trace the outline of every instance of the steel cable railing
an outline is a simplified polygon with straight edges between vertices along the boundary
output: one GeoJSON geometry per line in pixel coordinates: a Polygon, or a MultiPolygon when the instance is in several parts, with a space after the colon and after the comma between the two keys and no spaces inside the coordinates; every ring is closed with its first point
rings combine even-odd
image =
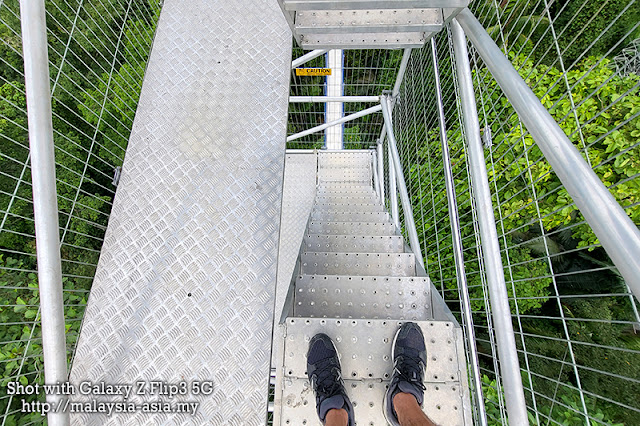
{"type": "MultiPolygon", "coordinates": [[[[55,151],[63,282],[63,304],[66,320],[67,362],[71,361],[102,243],[115,191],[114,171],[122,165],[161,6],[159,1],[101,0],[53,0],[46,2],[46,13],[55,151]]],[[[0,221],[0,323],[0,368],[3,372],[0,397],[1,424],[29,424],[41,421],[40,413],[21,413],[21,401],[44,401],[44,395],[11,396],[4,392],[9,381],[25,384],[43,383],[43,371],[40,298],[38,293],[31,174],[31,156],[28,148],[26,111],[19,3],[13,0],[0,2],[0,52],[0,221]]]]}

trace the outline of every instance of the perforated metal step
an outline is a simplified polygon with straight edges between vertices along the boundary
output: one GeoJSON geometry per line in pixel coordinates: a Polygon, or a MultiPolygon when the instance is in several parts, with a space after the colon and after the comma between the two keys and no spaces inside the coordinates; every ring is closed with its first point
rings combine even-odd
{"type": "Polygon", "coordinates": [[[430,280],[426,277],[399,277],[312,275],[299,275],[296,281],[296,289],[294,299],[294,316],[299,317],[360,318],[385,319],[428,320],[432,319],[431,315],[430,280]]]}
{"type": "Polygon", "coordinates": [[[372,163],[372,151],[353,151],[326,151],[318,153],[318,165],[319,169],[334,168],[347,168],[351,169],[364,168],[370,168],[372,163]]]}
{"type": "Polygon", "coordinates": [[[432,36],[439,31],[457,14],[468,5],[469,0],[340,0],[279,0],[298,44],[304,49],[403,48],[420,48],[432,36]]]}
{"type": "Polygon", "coordinates": [[[304,251],[309,252],[331,252],[354,253],[400,253],[404,252],[404,242],[403,237],[395,235],[391,236],[347,235],[330,235],[306,234],[303,241],[304,251]]]}
{"type": "Polygon", "coordinates": [[[332,195],[322,196],[316,196],[316,204],[380,204],[380,200],[374,195],[358,195],[350,196],[332,195]]]}
{"type": "Polygon", "coordinates": [[[323,210],[313,210],[311,217],[312,221],[327,222],[390,222],[390,215],[386,212],[335,212],[323,210]]]}
{"type": "Polygon", "coordinates": [[[395,225],[391,223],[375,223],[353,222],[316,222],[312,221],[307,232],[318,234],[343,235],[372,235],[376,236],[395,235],[395,225]]]}
{"type": "Polygon", "coordinates": [[[448,310],[427,277],[416,277],[415,254],[405,252],[406,246],[369,182],[344,181],[370,173],[371,153],[318,153],[318,175],[329,176],[337,180],[320,182],[299,255],[298,271],[288,296],[286,319],[279,329],[284,345],[281,349],[281,363],[277,373],[274,416],[275,424],[292,425],[320,425],[315,408],[315,398],[306,376],[306,354],[310,337],[322,331],[333,339],[341,356],[343,378],[355,410],[357,425],[387,425],[383,412],[383,397],[392,371],[391,348],[394,335],[402,320],[417,321],[424,330],[429,357],[425,381],[427,392],[424,409],[431,419],[442,425],[456,425],[471,424],[465,362],[461,330],[453,317],[445,314],[448,310]]]}
{"type": "Polygon", "coordinates": [[[371,181],[371,172],[370,168],[355,168],[351,169],[343,168],[318,168],[318,179],[320,182],[327,181],[334,181],[347,182],[351,181],[363,183],[371,181]]]}
{"type": "Polygon", "coordinates": [[[322,191],[347,190],[347,189],[354,190],[372,190],[372,185],[368,183],[348,182],[348,183],[337,181],[335,182],[322,182],[318,183],[317,188],[318,191],[322,191]]]}
{"type": "MultiPolygon", "coordinates": [[[[281,424],[320,425],[315,409],[315,398],[306,376],[306,354],[310,338],[321,332],[332,338],[340,355],[341,366],[347,392],[354,406],[356,421],[360,424],[386,425],[383,415],[383,401],[385,390],[393,370],[391,351],[394,335],[402,321],[368,319],[290,318],[286,321],[282,393],[276,396],[276,404],[282,407],[281,424]]],[[[418,321],[424,333],[428,356],[425,384],[426,388],[424,410],[431,419],[441,425],[458,425],[471,424],[464,351],[461,330],[450,322],[418,321]]]]}
{"type": "Polygon", "coordinates": [[[415,255],[412,253],[338,253],[308,252],[301,255],[300,274],[344,275],[406,277],[415,276],[415,255]]]}
{"type": "Polygon", "coordinates": [[[332,203],[320,202],[319,204],[317,198],[314,207],[314,211],[327,210],[325,211],[348,212],[384,212],[385,210],[382,204],[376,203],[349,203],[347,198],[344,202],[336,203],[332,203]]]}
{"type": "Polygon", "coordinates": [[[349,188],[337,189],[330,188],[332,189],[319,188],[317,191],[317,196],[339,196],[343,197],[358,196],[377,196],[373,189],[367,186],[362,188],[349,188]]]}

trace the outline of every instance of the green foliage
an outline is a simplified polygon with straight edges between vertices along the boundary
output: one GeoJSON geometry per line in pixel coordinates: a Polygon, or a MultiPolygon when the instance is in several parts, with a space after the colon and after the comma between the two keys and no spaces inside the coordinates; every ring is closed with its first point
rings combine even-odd
{"type": "MultiPolygon", "coordinates": [[[[54,0],[46,2],[50,69],[53,93],[52,101],[59,221],[64,239],[61,247],[67,346],[68,356],[75,346],[109,213],[115,188],[111,184],[114,168],[122,164],[137,105],[150,48],[161,5],[157,2],[141,1],[132,3],[120,0],[106,0],[99,2],[72,2],[54,0]],[[69,41],[69,31],[74,24],[73,38],[69,41]],[[78,10],[78,20],[72,24],[78,10]]],[[[0,222],[0,323],[4,324],[0,331],[0,413],[17,411],[4,419],[6,425],[41,424],[45,419],[37,413],[28,415],[20,412],[21,401],[44,400],[44,394],[10,399],[6,394],[6,382],[17,380],[24,384],[43,383],[43,367],[33,219],[33,209],[28,158],[29,150],[18,2],[4,2],[0,10],[0,56],[4,65],[0,68],[0,222]]]]}
{"type": "MultiPolygon", "coordinates": [[[[568,66],[575,61],[589,56],[614,55],[627,45],[627,34],[640,19],[640,4],[627,0],[611,0],[604,2],[585,0],[560,0],[552,3],[550,10],[553,18],[558,44],[564,60],[568,66]]],[[[552,43],[550,32],[542,42],[543,46],[552,43]]]]}

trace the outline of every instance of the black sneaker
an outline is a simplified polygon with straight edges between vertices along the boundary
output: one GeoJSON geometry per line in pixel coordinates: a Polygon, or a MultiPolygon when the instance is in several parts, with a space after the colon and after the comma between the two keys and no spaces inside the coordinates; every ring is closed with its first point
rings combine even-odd
{"type": "Polygon", "coordinates": [[[384,404],[385,408],[384,412],[387,422],[393,426],[399,426],[399,422],[393,406],[393,397],[397,394],[402,392],[411,394],[415,397],[419,405],[423,404],[425,387],[423,383],[427,360],[427,356],[423,333],[418,325],[412,322],[406,322],[400,327],[395,336],[392,351],[392,356],[394,363],[394,369],[389,386],[386,392],[384,404]]]}
{"type": "Polygon", "coordinates": [[[336,348],[331,339],[323,333],[319,333],[310,340],[307,356],[307,374],[316,395],[316,406],[319,417],[323,423],[329,410],[334,409],[346,409],[349,418],[348,425],[354,426],[354,414],[352,405],[346,393],[343,383],[341,373],[341,369],[336,348]]]}

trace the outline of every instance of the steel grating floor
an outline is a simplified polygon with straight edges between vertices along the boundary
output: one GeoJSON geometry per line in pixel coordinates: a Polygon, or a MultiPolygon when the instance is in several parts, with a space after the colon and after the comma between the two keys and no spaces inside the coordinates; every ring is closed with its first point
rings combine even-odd
{"type": "MultiPolygon", "coordinates": [[[[146,384],[146,395],[133,395],[126,401],[137,404],[158,400],[173,404],[190,400],[200,403],[196,415],[171,413],[147,414],[139,409],[129,414],[74,414],[73,424],[177,424],[254,425],[265,424],[274,309],[291,53],[291,34],[276,1],[266,0],[165,0],[116,197],[72,368],[71,383],[146,384]],[[188,394],[172,397],[150,389],[151,381],[188,385],[188,394]],[[195,395],[192,382],[213,382],[212,395],[195,395]]],[[[72,401],[123,400],[96,395],[74,395],[72,401]]]]}

